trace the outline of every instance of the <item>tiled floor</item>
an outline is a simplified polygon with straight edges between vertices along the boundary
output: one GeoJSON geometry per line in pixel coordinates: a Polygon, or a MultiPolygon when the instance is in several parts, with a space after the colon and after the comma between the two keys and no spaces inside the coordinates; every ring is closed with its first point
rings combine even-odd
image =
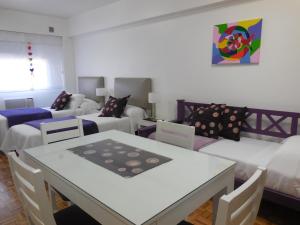
{"type": "MultiPolygon", "coordinates": [[[[27,225],[23,211],[15,191],[11,177],[7,159],[4,155],[0,153],[0,225],[27,225]]],[[[255,225],[300,225],[300,214],[293,211],[287,210],[281,207],[265,202],[263,205],[260,215],[257,219],[255,225]]],[[[211,225],[212,207],[211,201],[206,203],[190,215],[188,219],[189,222],[195,225],[211,225]]],[[[65,203],[61,199],[57,199],[59,208],[65,207],[65,203]]]]}

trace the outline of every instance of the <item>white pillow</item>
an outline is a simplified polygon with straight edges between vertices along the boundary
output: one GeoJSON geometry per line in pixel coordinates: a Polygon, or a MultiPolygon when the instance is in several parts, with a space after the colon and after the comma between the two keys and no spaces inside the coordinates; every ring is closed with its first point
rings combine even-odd
{"type": "Polygon", "coordinates": [[[124,116],[132,117],[137,119],[141,119],[141,120],[147,117],[147,114],[145,110],[139,107],[131,105],[126,105],[125,109],[123,115],[124,113],[124,116]]]}
{"type": "Polygon", "coordinates": [[[99,110],[99,105],[96,101],[89,99],[85,98],[80,106],[80,109],[81,107],[84,111],[84,114],[88,114],[98,112],[99,110]]]}
{"type": "Polygon", "coordinates": [[[85,95],[81,94],[72,94],[69,104],[69,107],[68,108],[72,109],[76,109],[80,107],[80,106],[83,102],[85,97],[85,95]]]}
{"type": "Polygon", "coordinates": [[[286,193],[297,196],[300,196],[299,188],[300,186],[300,136],[293,136],[288,138],[283,141],[283,143],[275,153],[267,166],[268,174],[267,181],[266,185],[274,189],[278,189],[280,187],[280,191],[284,191],[286,193]]]}
{"type": "Polygon", "coordinates": [[[148,117],[146,111],[143,109],[139,107],[130,105],[127,105],[125,108],[123,115],[129,117],[131,125],[132,131],[132,132],[137,130],[138,129],[138,125],[139,121],[140,121],[148,117]]]}
{"type": "Polygon", "coordinates": [[[284,173],[289,173],[293,174],[298,169],[300,169],[300,136],[296,135],[285,139],[281,145],[272,158],[267,167],[271,169],[276,171],[276,170],[280,171],[284,173]]]}

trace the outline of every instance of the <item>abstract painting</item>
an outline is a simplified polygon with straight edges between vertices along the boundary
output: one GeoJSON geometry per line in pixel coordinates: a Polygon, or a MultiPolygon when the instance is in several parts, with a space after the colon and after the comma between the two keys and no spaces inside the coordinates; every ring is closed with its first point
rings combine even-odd
{"type": "Polygon", "coordinates": [[[230,23],[222,24],[214,26],[213,35],[213,53],[212,64],[258,64],[260,59],[261,34],[262,28],[262,18],[256,18],[258,19],[247,20],[234,23],[230,23]]]}

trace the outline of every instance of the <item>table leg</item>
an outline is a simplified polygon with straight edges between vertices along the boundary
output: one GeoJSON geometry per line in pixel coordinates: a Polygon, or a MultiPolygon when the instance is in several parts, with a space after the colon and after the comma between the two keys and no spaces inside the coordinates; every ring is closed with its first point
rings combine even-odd
{"type": "Polygon", "coordinates": [[[56,194],[54,190],[50,184],[48,182],[48,184],[49,200],[51,204],[52,208],[52,210],[54,213],[57,212],[58,208],[57,210],[56,199],[56,194]]]}

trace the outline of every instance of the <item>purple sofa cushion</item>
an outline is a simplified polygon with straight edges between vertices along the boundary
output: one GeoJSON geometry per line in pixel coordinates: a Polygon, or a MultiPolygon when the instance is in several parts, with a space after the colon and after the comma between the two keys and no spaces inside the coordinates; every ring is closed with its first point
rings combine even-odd
{"type": "MultiPolygon", "coordinates": [[[[67,116],[69,117],[64,117],[52,119],[46,119],[30,121],[25,123],[25,124],[33,127],[37,129],[40,129],[42,123],[48,123],[52,122],[63,121],[77,118],[74,116],[67,116]]],[[[97,124],[93,121],[87,120],[82,120],[84,135],[88,135],[96,133],[100,132],[99,131],[97,124]]],[[[60,132],[68,130],[76,129],[76,127],[72,127],[65,129],[61,129],[54,131],[48,132],[51,133],[60,132]]]]}
{"type": "Polygon", "coordinates": [[[219,134],[219,136],[236,141],[240,141],[240,132],[243,124],[245,120],[245,115],[247,111],[247,107],[243,108],[238,109],[238,108],[227,107],[224,109],[224,113],[223,113],[221,118],[222,122],[222,128],[219,134]]]}
{"type": "Polygon", "coordinates": [[[0,115],[1,115],[7,118],[8,123],[8,127],[14,126],[15,125],[22,124],[29,121],[41,119],[52,118],[52,113],[48,110],[40,108],[21,108],[17,109],[1,110],[0,111],[0,115]]]}
{"type": "MultiPolygon", "coordinates": [[[[207,146],[218,141],[217,139],[211,138],[206,137],[202,136],[195,135],[194,142],[194,148],[192,148],[196,151],[197,151],[202,148],[207,146]]],[[[149,138],[155,140],[156,140],[156,132],[151,133],[148,137],[149,138]]]]}
{"type": "Polygon", "coordinates": [[[198,135],[216,139],[220,136],[218,136],[220,129],[221,121],[221,117],[223,110],[224,105],[220,105],[212,104],[210,106],[206,107],[199,107],[194,109],[192,116],[191,124],[189,125],[195,126],[195,134],[198,135]]]}

